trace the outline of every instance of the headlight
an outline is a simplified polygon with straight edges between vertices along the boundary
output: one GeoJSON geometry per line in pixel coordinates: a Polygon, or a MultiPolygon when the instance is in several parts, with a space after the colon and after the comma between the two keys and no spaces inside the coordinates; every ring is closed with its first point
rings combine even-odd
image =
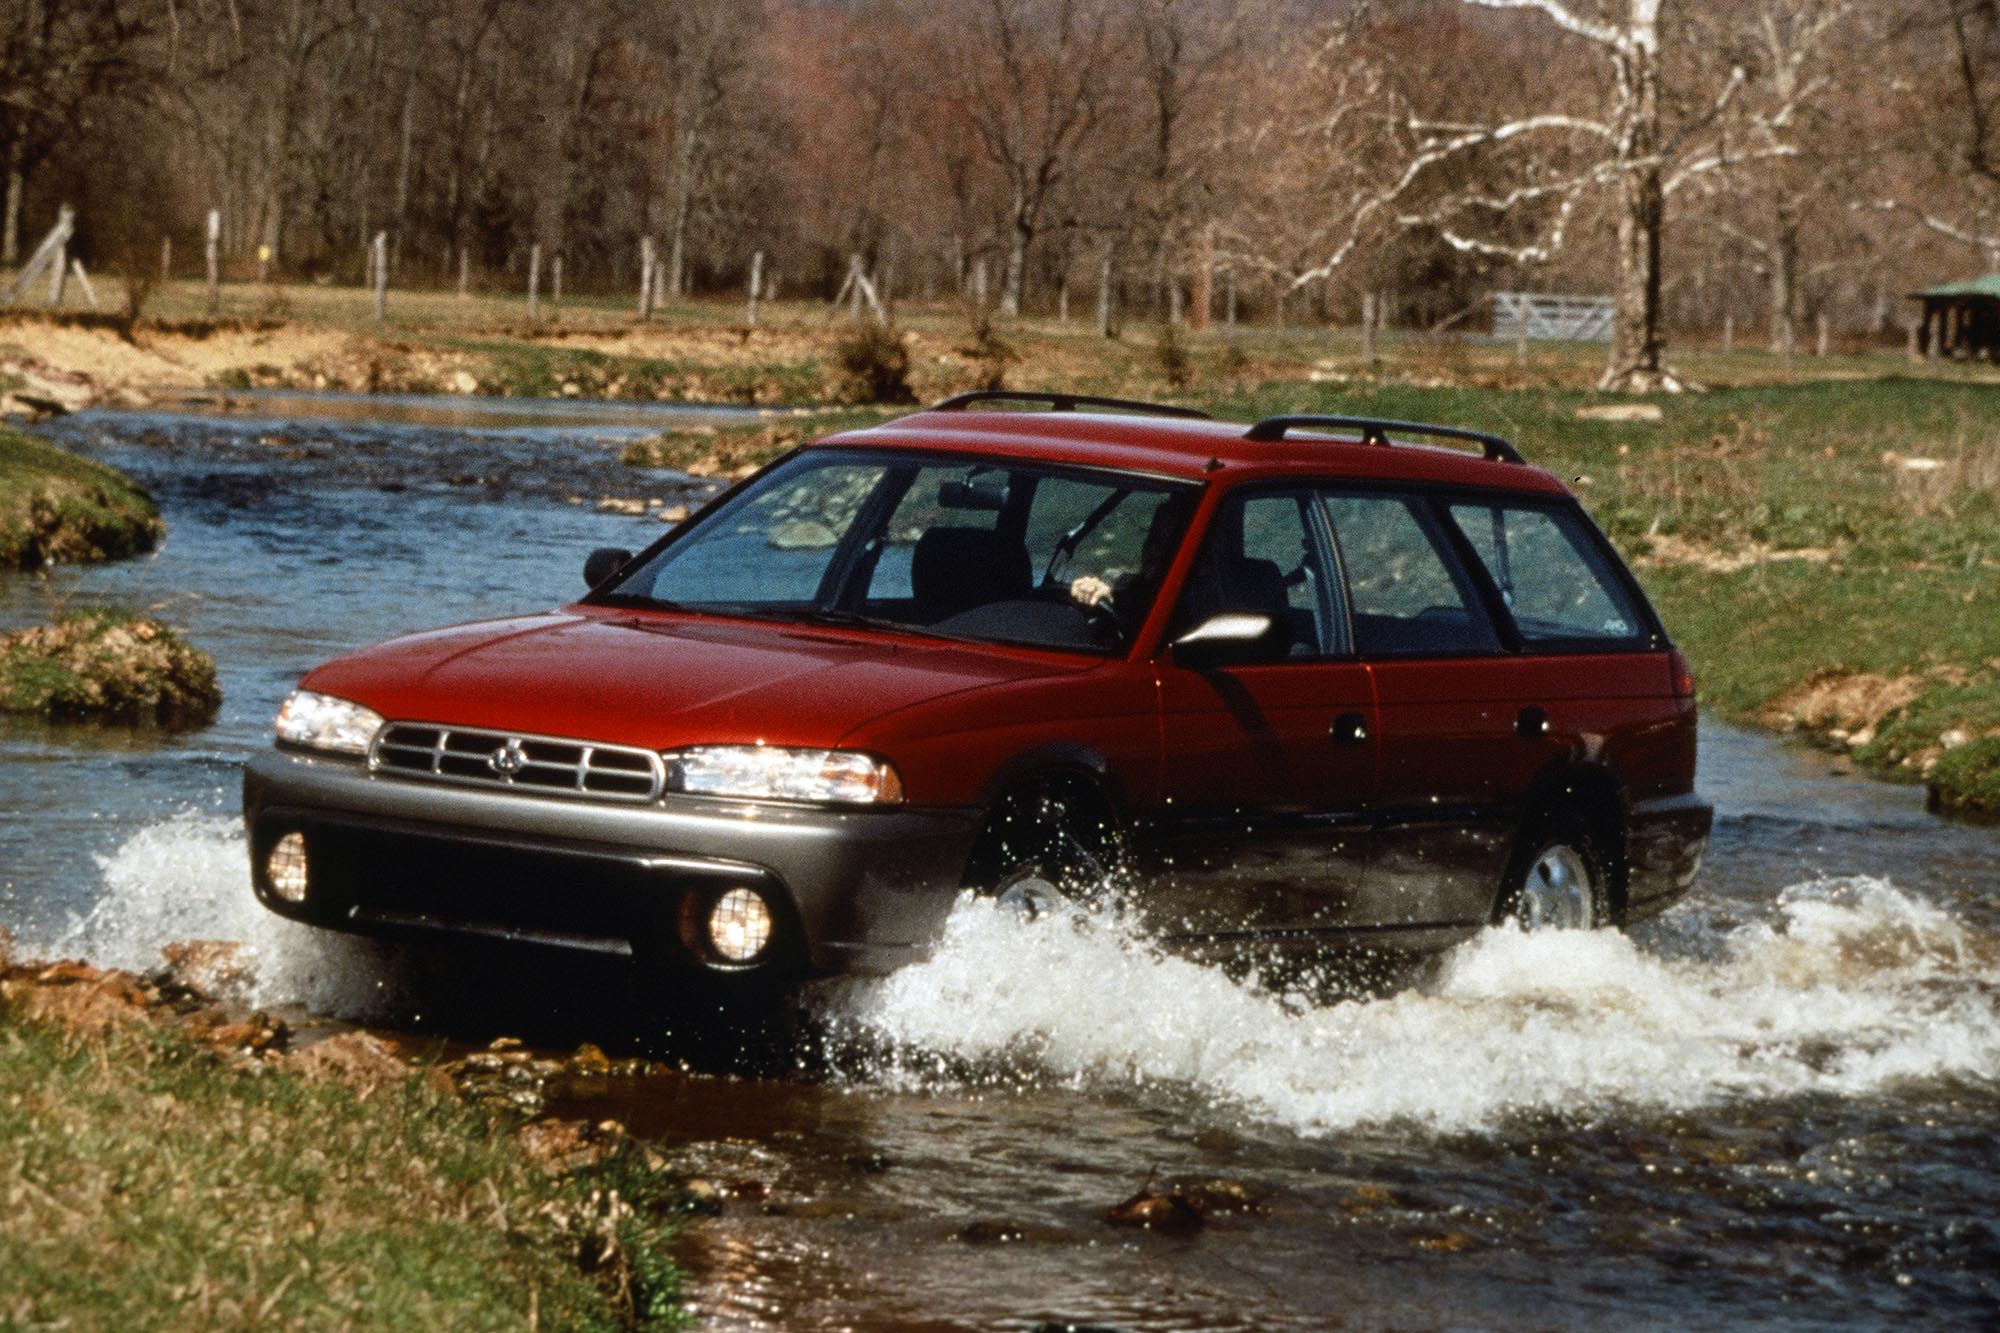
{"type": "Polygon", "coordinates": [[[699,746],[666,753],[669,790],[691,794],[840,803],[899,803],[903,798],[902,782],[892,766],[869,755],[854,752],[751,745],[699,746]]]}
{"type": "Polygon", "coordinates": [[[276,719],[276,734],[281,741],[313,749],[356,755],[365,754],[373,736],[384,720],[379,714],[359,704],[306,690],[295,690],[286,699],[276,719]]]}

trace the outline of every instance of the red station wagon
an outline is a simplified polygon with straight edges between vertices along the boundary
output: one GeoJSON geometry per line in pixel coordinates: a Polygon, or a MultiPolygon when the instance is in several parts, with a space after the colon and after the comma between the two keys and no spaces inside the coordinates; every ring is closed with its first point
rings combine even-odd
{"type": "Polygon", "coordinates": [[[1451,428],[1341,417],[1283,416],[1243,426],[1179,409],[1070,395],[990,392],[797,449],[719,497],[643,552],[596,551],[586,568],[589,595],[562,610],[413,634],[339,657],[309,673],[279,714],[277,748],[248,763],[244,791],[256,895],[276,913],[341,930],[487,935],[634,957],[677,986],[765,991],[809,973],[884,971],[923,954],[966,886],[1031,912],[1116,882],[1159,940],[1199,952],[1424,955],[1510,918],[1529,928],[1619,925],[1660,911],[1690,889],[1713,817],[1695,791],[1696,709],[1691,674],[1631,576],[1571,493],[1501,439],[1451,428]]]}

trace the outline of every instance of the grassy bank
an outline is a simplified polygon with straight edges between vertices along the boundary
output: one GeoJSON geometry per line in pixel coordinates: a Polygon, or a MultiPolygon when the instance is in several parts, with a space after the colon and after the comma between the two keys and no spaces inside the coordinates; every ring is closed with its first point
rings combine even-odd
{"type": "Polygon", "coordinates": [[[393,1063],[356,1078],[361,1062],[337,1060],[250,1053],[227,1028],[200,1039],[145,1011],[139,981],[111,973],[48,988],[15,968],[0,1006],[0,1327],[624,1328],[674,1325],[676,1273],[666,1252],[678,1197],[625,1154],[612,1154],[570,1174],[552,1174],[525,1152],[503,1116],[462,1103],[452,1091],[393,1063]]]}
{"type": "Polygon", "coordinates": [[[172,630],[149,617],[117,609],[97,608],[61,614],[50,624],[0,634],[0,713],[151,724],[171,727],[200,725],[213,719],[222,701],[213,659],[172,630]]]}
{"type": "Polygon", "coordinates": [[[155,503],[143,488],[109,467],[78,457],[23,432],[0,424],[0,569],[37,567],[47,562],[78,563],[125,557],[152,549],[164,531],[155,503]]]}

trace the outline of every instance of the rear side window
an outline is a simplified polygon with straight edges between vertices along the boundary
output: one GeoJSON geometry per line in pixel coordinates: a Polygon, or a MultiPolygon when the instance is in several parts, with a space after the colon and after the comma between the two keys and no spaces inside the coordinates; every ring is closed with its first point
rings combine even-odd
{"type": "Polygon", "coordinates": [[[1499,651],[1498,639],[1467,580],[1446,555],[1430,514],[1412,498],[1398,495],[1328,493],[1324,499],[1338,545],[1349,593],[1355,648],[1362,655],[1426,655],[1499,651]]]}
{"type": "Polygon", "coordinates": [[[1646,623],[1578,515],[1568,509],[1524,503],[1453,503],[1448,512],[1479,557],[1511,613],[1524,642],[1529,645],[1575,642],[1628,644],[1650,639],[1646,623]]]}

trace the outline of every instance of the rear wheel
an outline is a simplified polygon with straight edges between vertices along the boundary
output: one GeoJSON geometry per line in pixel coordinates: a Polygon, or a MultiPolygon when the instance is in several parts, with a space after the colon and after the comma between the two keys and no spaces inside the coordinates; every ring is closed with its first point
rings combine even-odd
{"type": "Polygon", "coordinates": [[[1540,824],[1538,833],[1525,840],[1511,867],[1498,904],[1497,921],[1512,921],[1526,930],[1589,929],[1608,923],[1609,917],[1603,861],[1589,827],[1581,820],[1566,814],[1540,824]]]}

